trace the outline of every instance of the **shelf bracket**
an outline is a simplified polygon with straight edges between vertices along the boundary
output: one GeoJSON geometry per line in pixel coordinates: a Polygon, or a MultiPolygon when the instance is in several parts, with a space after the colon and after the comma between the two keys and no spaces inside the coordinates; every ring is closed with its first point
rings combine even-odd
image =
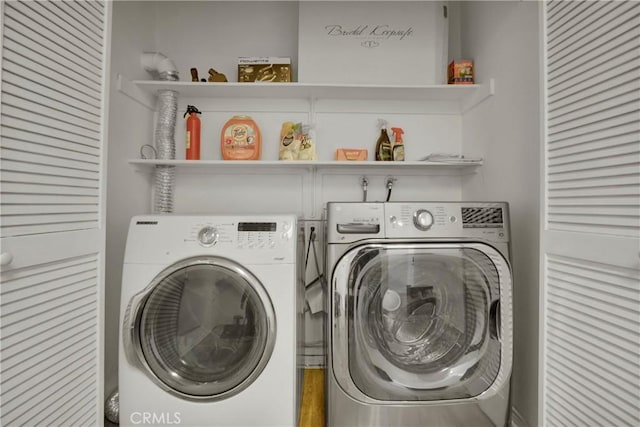
{"type": "Polygon", "coordinates": [[[488,84],[484,84],[480,85],[479,90],[469,99],[463,103],[461,113],[466,113],[480,104],[490,97],[495,95],[495,79],[491,78],[488,82],[488,84]]]}
{"type": "Polygon", "coordinates": [[[126,96],[142,105],[151,110],[155,110],[155,97],[139,89],[136,85],[126,78],[119,73],[117,76],[117,90],[126,96]]]}

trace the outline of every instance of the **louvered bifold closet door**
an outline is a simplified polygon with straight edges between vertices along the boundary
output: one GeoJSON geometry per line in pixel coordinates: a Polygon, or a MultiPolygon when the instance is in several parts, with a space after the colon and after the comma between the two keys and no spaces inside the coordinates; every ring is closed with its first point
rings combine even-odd
{"type": "Polygon", "coordinates": [[[541,339],[541,418],[544,426],[640,426],[640,2],[556,1],[544,4],[545,86],[545,124],[544,224],[542,246],[543,269],[541,339]]]}
{"type": "Polygon", "coordinates": [[[102,365],[102,318],[104,223],[103,193],[106,54],[110,4],[99,1],[2,1],[2,40],[0,180],[0,240],[2,255],[0,294],[0,426],[52,426],[97,425],[102,423],[103,380],[102,365]]]}

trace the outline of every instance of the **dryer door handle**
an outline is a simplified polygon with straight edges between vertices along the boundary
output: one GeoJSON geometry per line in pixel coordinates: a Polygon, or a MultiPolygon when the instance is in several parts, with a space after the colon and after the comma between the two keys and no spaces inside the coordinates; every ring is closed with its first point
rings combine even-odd
{"type": "Polygon", "coordinates": [[[489,312],[489,319],[490,323],[489,328],[491,337],[501,340],[501,324],[500,305],[500,301],[496,300],[491,304],[489,312]]]}

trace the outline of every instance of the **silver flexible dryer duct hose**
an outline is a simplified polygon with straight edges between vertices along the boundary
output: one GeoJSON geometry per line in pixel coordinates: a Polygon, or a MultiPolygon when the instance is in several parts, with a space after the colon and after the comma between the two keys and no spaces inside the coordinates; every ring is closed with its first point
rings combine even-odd
{"type": "MultiPolygon", "coordinates": [[[[177,104],[178,92],[167,90],[158,92],[158,116],[155,135],[155,143],[158,159],[167,160],[175,159],[175,129],[177,113],[177,104]]],[[[173,213],[173,206],[175,175],[175,166],[157,165],[155,171],[154,208],[154,213],[173,213]]]]}
{"type": "MultiPolygon", "coordinates": [[[[175,131],[177,111],[178,92],[170,90],[163,90],[158,92],[157,103],[158,116],[155,133],[155,144],[158,160],[175,160],[175,131]]],[[[157,165],[155,170],[154,203],[154,213],[173,213],[174,186],[175,182],[175,166],[157,165]]],[[[157,74],[160,80],[176,81],[179,79],[177,69],[171,60],[159,53],[143,53],[141,61],[145,70],[153,74],[157,74]]]]}

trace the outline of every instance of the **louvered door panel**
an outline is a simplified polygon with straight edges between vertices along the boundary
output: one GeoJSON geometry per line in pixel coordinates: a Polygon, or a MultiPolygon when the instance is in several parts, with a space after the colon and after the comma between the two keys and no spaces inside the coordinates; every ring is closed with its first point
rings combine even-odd
{"type": "Polygon", "coordinates": [[[3,256],[0,293],[0,363],[2,367],[0,382],[0,424],[4,426],[79,425],[98,425],[102,423],[102,297],[104,282],[104,225],[103,186],[105,52],[111,5],[94,1],[9,1],[3,3],[2,76],[0,170],[0,234],[3,256]]]}
{"type": "Polygon", "coordinates": [[[597,4],[578,2],[559,19],[556,12],[547,16],[547,91],[548,197],[549,201],[548,220],[550,229],[583,232],[595,232],[612,235],[635,236],[640,232],[640,119],[640,78],[640,49],[638,43],[640,35],[640,10],[636,2],[601,2],[597,4]],[[606,208],[602,206],[603,194],[612,189],[617,201],[606,208]]]}
{"type": "Polygon", "coordinates": [[[6,237],[97,228],[99,219],[100,163],[102,128],[100,113],[102,106],[102,66],[103,36],[102,27],[94,25],[98,17],[80,4],[52,2],[13,2],[6,2],[3,52],[2,109],[2,127],[3,139],[0,181],[4,208],[1,213],[0,237],[6,237]]]}
{"type": "Polygon", "coordinates": [[[68,18],[64,8],[55,7],[55,2],[44,2],[40,4],[28,1],[13,1],[8,3],[6,7],[11,7],[12,11],[6,11],[7,16],[13,16],[24,19],[35,26],[34,31],[56,42],[62,50],[70,52],[76,52],[76,56],[83,58],[82,62],[91,64],[101,70],[103,52],[101,47],[102,39],[102,28],[99,26],[95,28],[98,41],[91,40],[78,33],[65,21],[68,18]]]}
{"type": "MultiPolygon", "coordinates": [[[[3,392],[3,424],[36,425],[47,420],[58,420],[58,400],[74,392],[77,386],[97,387],[95,383],[96,348],[98,315],[97,298],[97,255],[90,255],[3,274],[0,309],[3,335],[0,362],[3,368],[1,384],[3,392]],[[69,380],[82,370],[91,371],[92,377],[85,378],[90,384],[69,380]]],[[[87,395],[78,396],[77,405],[83,406],[89,401],[87,395]]]]}
{"type": "Polygon", "coordinates": [[[542,358],[540,363],[542,399],[540,418],[544,426],[640,426],[640,212],[640,2],[576,2],[549,2],[543,6],[545,18],[545,167],[544,185],[545,195],[542,257],[544,264],[541,331],[542,358]]]}
{"type": "MultiPolygon", "coordinates": [[[[640,379],[638,345],[638,320],[640,316],[640,275],[636,270],[593,265],[580,260],[569,258],[549,257],[547,268],[547,331],[546,338],[548,387],[554,394],[554,399],[549,395],[548,408],[559,420],[568,417],[573,413],[562,408],[577,405],[585,425],[603,425],[626,426],[637,425],[640,420],[638,401],[640,394],[640,379]]],[[[576,424],[577,419],[568,418],[569,424],[576,424]]]]}

